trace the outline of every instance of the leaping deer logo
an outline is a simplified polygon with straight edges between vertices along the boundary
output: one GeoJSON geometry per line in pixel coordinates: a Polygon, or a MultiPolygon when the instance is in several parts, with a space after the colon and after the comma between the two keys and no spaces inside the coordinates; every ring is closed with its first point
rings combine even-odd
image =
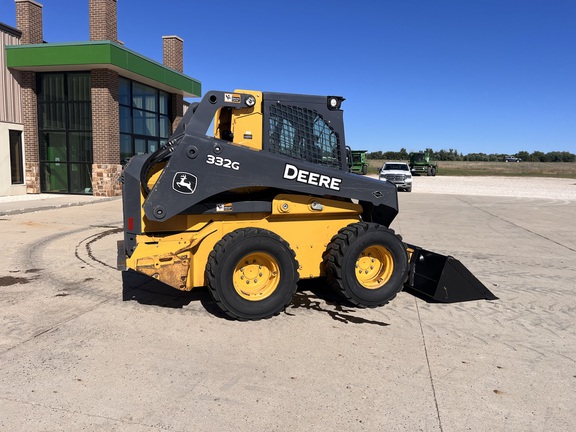
{"type": "Polygon", "coordinates": [[[191,182],[187,181],[187,176],[184,174],[180,176],[180,181],[176,183],[178,185],[182,187],[186,188],[192,192],[193,192],[192,185],[191,187],[191,182]]]}
{"type": "Polygon", "coordinates": [[[189,173],[185,173],[179,172],[175,174],[173,182],[173,189],[178,192],[185,194],[190,194],[194,193],[196,186],[196,177],[189,173]]]}

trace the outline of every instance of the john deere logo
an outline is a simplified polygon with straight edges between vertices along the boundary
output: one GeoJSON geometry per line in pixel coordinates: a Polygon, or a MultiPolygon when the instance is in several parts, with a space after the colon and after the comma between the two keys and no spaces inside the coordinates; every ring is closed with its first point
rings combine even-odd
{"type": "Polygon", "coordinates": [[[184,194],[193,194],[195,191],[197,183],[197,177],[187,172],[178,172],[174,175],[173,182],[173,189],[177,192],[184,194]]]}

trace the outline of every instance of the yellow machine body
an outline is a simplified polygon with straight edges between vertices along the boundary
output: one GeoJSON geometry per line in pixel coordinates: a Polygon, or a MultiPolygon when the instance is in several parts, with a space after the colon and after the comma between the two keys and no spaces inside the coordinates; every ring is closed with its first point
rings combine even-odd
{"type": "MultiPolygon", "coordinates": [[[[342,201],[296,195],[282,195],[277,196],[273,202],[271,214],[257,213],[215,216],[213,215],[179,215],[161,225],[164,231],[178,233],[170,235],[141,235],[136,238],[138,246],[132,255],[126,262],[127,267],[155,278],[175,288],[188,291],[193,288],[205,285],[205,270],[208,257],[215,244],[227,234],[240,228],[262,228],[274,232],[287,241],[296,254],[301,279],[318,277],[322,275],[322,267],[323,255],[330,240],[341,228],[360,220],[361,207],[357,204],[342,201]]],[[[145,226],[152,228],[156,223],[148,221],[143,217],[145,226]]]]}

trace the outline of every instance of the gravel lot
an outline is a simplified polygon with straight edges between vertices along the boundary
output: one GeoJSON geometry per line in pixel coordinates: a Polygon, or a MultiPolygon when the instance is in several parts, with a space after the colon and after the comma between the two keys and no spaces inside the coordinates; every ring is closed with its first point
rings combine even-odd
{"type": "Polygon", "coordinates": [[[422,176],[413,176],[413,193],[425,193],[507,197],[526,198],[558,199],[563,200],[576,201],[576,179],[558,178],[512,177],[468,176],[438,176],[434,177],[422,176]]]}

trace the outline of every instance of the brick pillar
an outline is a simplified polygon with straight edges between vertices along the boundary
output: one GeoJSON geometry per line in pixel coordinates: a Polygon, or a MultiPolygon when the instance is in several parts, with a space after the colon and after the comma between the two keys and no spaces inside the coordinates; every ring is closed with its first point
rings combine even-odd
{"type": "MultiPolygon", "coordinates": [[[[22,109],[24,129],[25,161],[26,188],[28,193],[40,193],[40,171],[39,154],[37,109],[36,76],[35,72],[21,72],[22,109]]],[[[31,0],[15,0],[16,10],[16,22],[17,28],[23,33],[20,40],[21,44],[43,44],[42,4],[31,0]]]]}
{"type": "Polygon", "coordinates": [[[16,6],[16,27],[23,33],[20,41],[21,44],[39,44],[43,43],[42,5],[32,0],[15,0],[16,6]]]}
{"type": "Polygon", "coordinates": [[[37,105],[36,82],[36,74],[33,72],[23,72],[21,74],[22,109],[22,115],[24,127],[25,165],[26,187],[27,193],[41,193],[40,182],[40,172],[39,153],[38,130],[37,105]]]}
{"type": "MultiPolygon", "coordinates": [[[[163,36],[163,61],[164,65],[181,73],[183,73],[183,39],[174,35],[172,36],[163,36]]],[[[172,133],[174,131],[182,119],[183,115],[183,95],[174,93],[171,98],[172,102],[171,107],[172,119],[171,117],[172,125],[172,133]]]]}
{"type": "Polygon", "coordinates": [[[164,65],[177,71],[181,73],[183,72],[183,39],[177,36],[163,36],[163,61],[164,65]]]}
{"type": "Polygon", "coordinates": [[[117,29],[117,0],[89,0],[89,15],[90,41],[108,40],[118,42],[117,29]]]}
{"type": "Polygon", "coordinates": [[[93,154],[92,183],[94,196],[116,196],[121,195],[121,186],[119,179],[121,173],[119,139],[119,111],[118,94],[119,78],[117,72],[106,69],[93,69],[91,73],[92,123],[93,143],[93,154]]]}
{"type": "Polygon", "coordinates": [[[172,133],[174,132],[181,121],[184,115],[183,110],[184,107],[183,96],[182,94],[175,94],[175,93],[171,95],[171,107],[172,119],[171,117],[172,125],[172,133]]]}

